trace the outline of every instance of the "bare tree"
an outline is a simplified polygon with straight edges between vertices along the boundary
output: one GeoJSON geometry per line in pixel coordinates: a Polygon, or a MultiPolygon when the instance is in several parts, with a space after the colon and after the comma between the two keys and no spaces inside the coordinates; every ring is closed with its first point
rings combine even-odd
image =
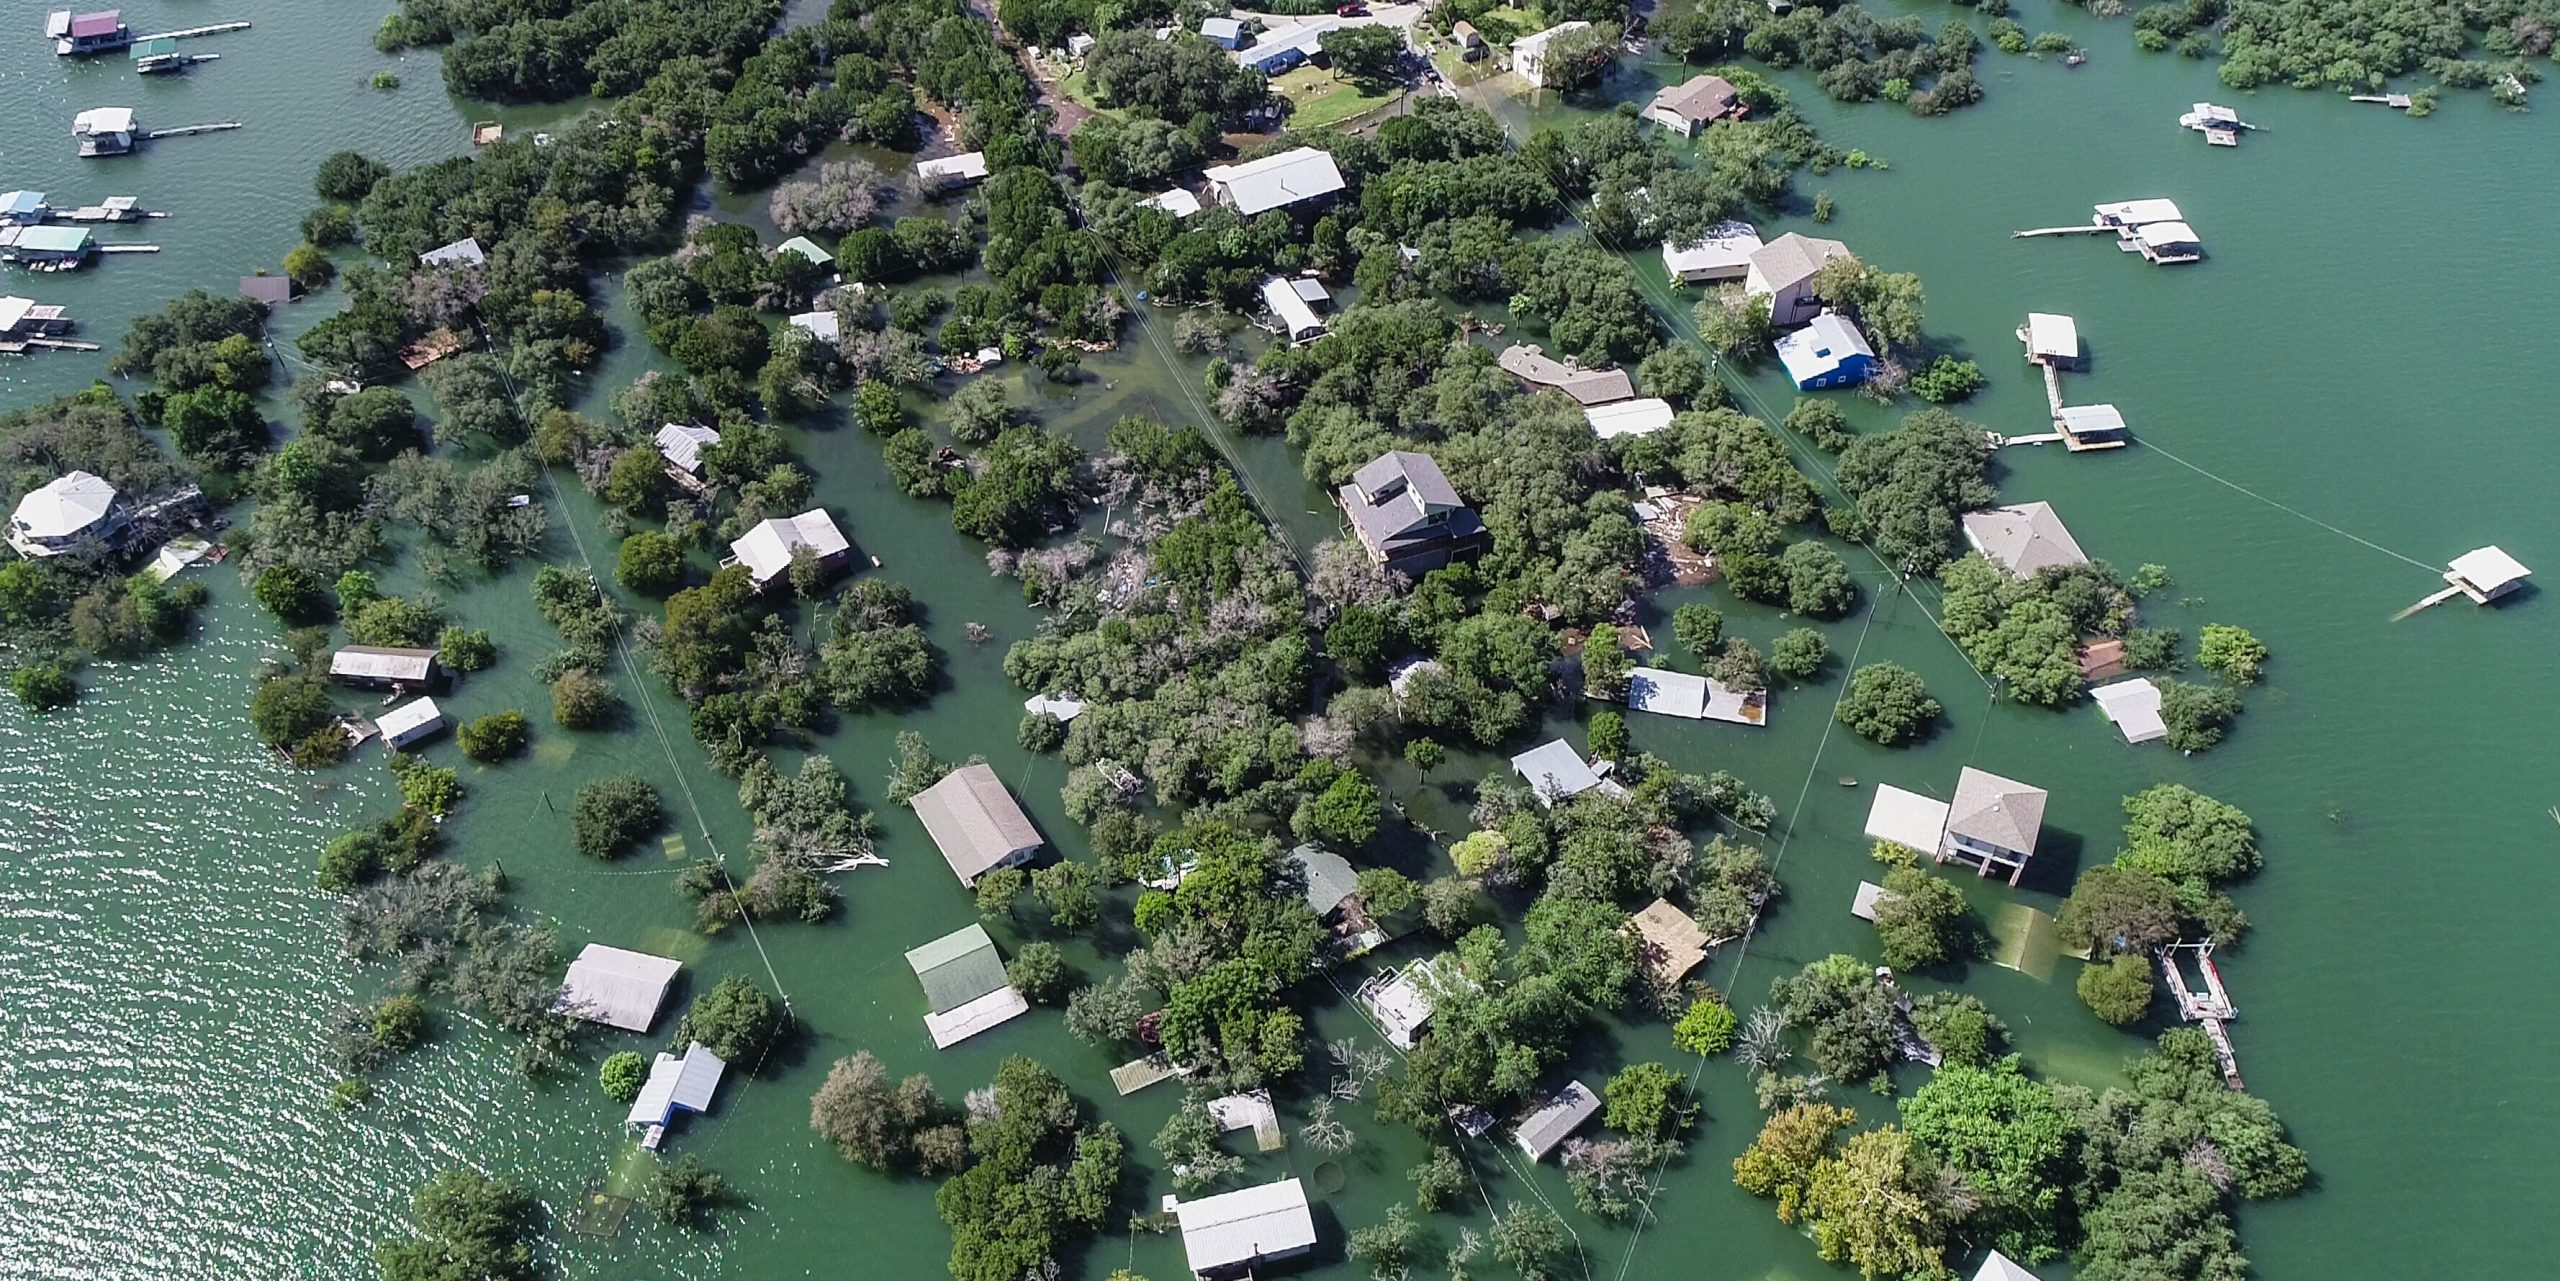
{"type": "Polygon", "coordinates": [[[841,234],[858,229],[878,211],[882,176],[877,168],[860,161],[831,161],[822,165],[815,180],[786,183],[776,188],[769,201],[769,213],[778,228],[789,235],[808,231],[841,234]]]}
{"type": "Polygon", "coordinates": [[[1315,1101],[1311,1109],[1309,1122],[1302,1128],[1301,1135],[1312,1146],[1322,1151],[1338,1154],[1349,1149],[1357,1140],[1349,1126],[1337,1118],[1333,1098],[1323,1098],[1315,1101]]]}

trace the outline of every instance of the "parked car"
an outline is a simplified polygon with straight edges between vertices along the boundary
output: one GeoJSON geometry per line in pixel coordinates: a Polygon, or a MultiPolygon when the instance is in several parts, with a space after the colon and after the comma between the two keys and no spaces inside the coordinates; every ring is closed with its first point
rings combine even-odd
{"type": "Polygon", "coordinates": [[[1369,9],[1367,5],[1359,0],[1352,0],[1352,2],[1339,5],[1334,12],[1336,16],[1345,18],[1369,16],[1369,9]]]}

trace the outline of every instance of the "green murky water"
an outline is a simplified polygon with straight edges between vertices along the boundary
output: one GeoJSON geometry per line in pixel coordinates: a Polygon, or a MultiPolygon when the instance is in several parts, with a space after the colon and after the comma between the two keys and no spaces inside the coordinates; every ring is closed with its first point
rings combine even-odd
{"type": "MultiPolygon", "coordinates": [[[[2560,1119],[2548,1057],[2560,1020],[2533,980],[2554,871],[2546,599],[2385,620],[2435,585],[2428,571],[2278,509],[2276,502],[2427,565],[2493,540],[2534,566],[2560,566],[2542,357],[2560,309],[2534,254],[2560,234],[2552,123],[2461,96],[2425,123],[2319,96],[2276,93],[2240,103],[2263,132],[2224,152],[2173,126],[2187,102],[2224,96],[2206,64],[2132,54],[2128,33],[2037,3],[2021,21],[2081,33],[2097,54],[2085,69],[1986,55],[1987,103],[1946,121],[1831,106],[1797,86],[1826,137],[1889,158],[1891,171],[1805,180],[1841,201],[1829,234],[1928,283],[1930,331],[1996,375],[1971,412],[1999,430],[2039,430],[2043,402],[2009,335],[2030,308],[2075,314],[2095,359],[2070,396],[2119,404],[2145,445],[2113,455],[2003,454],[2002,493],[2054,502],[2092,554],[2176,571],[2154,622],[2249,624],[2277,655],[2233,739],[2206,758],[2126,747],[2096,714],[1998,706],[1908,596],[1828,628],[1835,651],[1916,666],[1951,710],[1931,744],[1895,754],[1825,730],[1829,690],[1780,691],[1764,732],[1640,719],[1635,741],[1689,768],[1733,768],[1781,802],[1786,901],[1745,956],[1719,955],[1709,977],[1748,998],[1802,959],[1873,944],[1845,907],[1868,864],[1858,832],[1866,798],[1838,778],[1942,790],[1968,762],[2050,788],[2047,844],[2022,899],[2049,907],[2078,864],[2113,853],[2117,797],[2156,780],[2192,782],[2259,820],[2268,870],[2240,896],[2259,929],[2225,967],[2245,1016],[2235,1033],[2251,1086],[2281,1107],[2321,1175],[2315,1192],[2243,1214],[2244,1244],[2266,1278],[2525,1272],[2560,1119]],[[2201,267],[2158,271],[2095,241],[2011,242],[2010,228],[2079,220],[2093,201],[2156,195],[2178,199],[2213,253],[2201,267]]],[[[354,1116],[327,1107],[320,1016],[369,990],[338,958],[330,909],[307,870],[325,837],[393,802],[378,769],[299,777],[254,750],[241,709],[273,628],[220,569],[201,638],[148,662],[92,670],[78,710],[40,724],[0,706],[0,1246],[5,1277],[369,1276],[369,1241],[400,1223],[410,1188],[454,1160],[519,1175],[558,1212],[625,1161],[617,1113],[585,1079],[529,1087],[498,1038],[455,1020],[354,1116]]],[[[638,771],[675,799],[692,843],[743,848],[744,816],[683,735],[677,709],[652,692],[674,738],[541,734],[530,760],[472,771],[454,845],[509,872],[518,904],[561,932],[685,956],[694,988],[731,972],[778,980],[814,1036],[674,1135],[753,1198],[711,1238],[675,1236],[635,1219],[610,1243],[554,1235],[564,1277],[940,1276],[947,1243],[928,1186],[856,1172],[808,1135],[804,1104],[832,1058],[864,1047],[959,1094],[1015,1052],[1041,1057],[1144,1148],[1174,1096],[1109,1097],[1104,1061],[1043,1013],[946,1053],[931,1050],[902,950],[973,918],[911,817],[885,815],[887,868],[852,874],[838,923],[700,941],[654,852],[604,869],[570,853],[564,802],[587,778],[638,771]]],[[[257,29],[203,42],[225,58],[186,77],[137,82],[119,61],[57,62],[22,11],[0,57],[0,185],[46,188],[65,204],[130,192],[174,217],[110,237],[164,246],[75,275],[10,279],[111,344],[134,313],[281,261],[321,154],[351,144],[402,166],[461,151],[474,108],[443,96],[431,58],[378,56],[367,39],[385,4],[276,0],[208,9],[161,0],[126,11],[152,28],[249,15],[257,29]],[[249,127],[106,162],[73,159],[68,116],[94,105],[136,105],[151,126],[238,119],[249,127]],[[386,94],[364,82],[389,67],[409,84],[386,94]]],[[[914,716],[848,718],[823,743],[875,806],[896,729],[920,726],[945,755],[985,753],[1069,854],[1083,853],[1055,798],[1064,767],[1019,752],[1001,650],[1037,621],[935,507],[899,497],[859,433],[814,431],[800,441],[858,545],[923,601],[952,686],[914,716]]],[[[1756,1120],[1738,1068],[1707,1073],[1708,1120],[1641,1234],[1574,1215],[1585,1277],[1813,1277],[1829,1271],[1725,1174],[1756,1120]]],[[[1966,977],[2049,1076],[2102,1081],[2138,1042],[2085,1014],[2065,986],[1983,966],[1966,977]]],[[[541,703],[529,666],[555,644],[516,576],[449,594],[455,615],[494,633],[507,660],[458,692],[459,715],[541,703]]],[[[1120,413],[1196,416],[1150,347],[1089,361],[1100,380],[1043,412],[1092,440],[1120,413]]],[[[1419,1147],[1359,1107],[1327,1238],[1376,1219],[1419,1147]]],[[[1236,452],[1302,542],[1332,526],[1283,445],[1249,440],[1236,452]]],[[[0,365],[11,405],[86,383],[104,357],[53,354],[0,365]]],[[[1070,1266],[1179,1275],[1172,1239],[1105,1237],[1070,1266]]],[[[1642,1024],[1593,1039],[1584,1072],[1671,1053],[1665,1028],[1642,1024]]],[[[1421,822],[1448,830],[1464,801],[1394,766],[1385,779],[1421,822]]],[[[1481,1146],[1471,1154],[1491,1200],[1565,1195],[1481,1146]]],[[[573,495],[546,554],[565,562],[603,544],[592,510],[573,495]]],[[[1764,642],[1791,621],[1724,601],[1731,626],[1764,642]]],[[[649,363],[626,346],[595,379],[620,386],[649,363]]],[[[1323,1036],[1359,1030],[1339,999],[1317,1010],[1323,1036]]],[[[1252,1168],[1316,1174],[1301,1144],[1252,1168]]],[[[279,318],[282,341],[330,306],[325,296],[279,318]]],[[[1151,1169],[1131,1180],[1132,1208],[1165,1188],[1151,1169]]]]}

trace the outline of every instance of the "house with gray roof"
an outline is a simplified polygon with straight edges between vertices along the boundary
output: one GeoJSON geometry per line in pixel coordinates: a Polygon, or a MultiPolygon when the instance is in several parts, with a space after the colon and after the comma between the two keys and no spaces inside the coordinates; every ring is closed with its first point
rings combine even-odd
{"type": "Polygon", "coordinates": [[[2009,871],[2009,884],[2016,886],[2035,850],[2048,797],[2047,791],[1967,766],[1961,771],[1953,799],[1949,804],[1944,837],[1937,854],[1937,862],[1954,862],[1975,867],[1980,875],[1988,876],[1997,868],[2009,871]]]}
{"type": "Polygon", "coordinates": [[[1318,1236],[1302,1181],[1293,1178],[1188,1201],[1166,1198],[1182,1237],[1187,1262],[1194,1276],[1209,1281],[1251,1276],[1262,1265],[1303,1255],[1314,1249],[1318,1236]]]}
{"type": "Polygon", "coordinates": [[[1588,1087],[1577,1080],[1571,1081],[1515,1126],[1514,1137],[1517,1144],[1533,1163],[1541,1160],[1601,1112],[1600,1098],[1588,1087]]]}
{"type": "Polygon", "coordinates": [[[1604,777],[1565,740],[1555,739],[1510,758],[1511,767],[1531,788],[1534,796],[1541,804],[1550,808],[1563,801],[1595,789],[1609,795],[1622,797],[1627,794],[1620,785],[1604,777]]]}
{"type": "Polygon", "coordinates": [[[1608,404],[1633,398],[1636,390],[1627,372],[1615,367],[1604,369],[1581,369],[1545,356],[1539,346],[1514,344],[1496,355],[1499,366],[1521,380],[1529,389],[1556,388],[1586,407],[1608,404]]]}
{"type": "Polygon", "coordinates": [[[1843,242],[1790,232],[1773,239],[1752,253],[1744,281],[1747,293],[1769,296],[1773,323],[1782,328],[1806,323],[1822,312],[1822,305],[1813,288],[1814,275],[1829,260],[1854,256],[1843,242]]]}
{"type": "Polygon", "coordinates": [[[937,1048],[945,1048],[1027,1012],[1029,1004],[1009,982],[1001,956],[983,926],[974,924],[907,952],[905,957],[927,997],[926,1027],[937,1048]]]}
{"type": "Polygon", "coordinates": [[[564,981],[551,1007],[553,1011],[627,1031],[647,1033],[681,965],[680,961],[591,942],[569,966],[564,981]]]}
{"type": "Polygon", "coordinates": [[[910,804],[963,886],[970,886],[988,871],[1025,862],[1042,849],[1044,839],[989,765],[982,762],[962,766],[911,798],[910,804]]]}
{"type": "Polygon", "coordinates": [[[1745,115],[1748,111],[1735,86],[1721,76],[1702,74],[1658,92],[1642,113],[1642,118],[1653,121],[1686,137],[1691,137],[1716,121],[1745,115]]]}
{"type": "Polygon", "coordinates": [[[330,677],[338,683],[358,688],[397,690],[429,686],[439,677],[438,652],[434,649],[349,645],[338,650],[331,656],[330,677]]]}
{"type": "Polygon", "coordinates": [[[2017,576],[2028,577],[2047,567],[2081,565],[2089,560],[2049,503],[2039,502],[1989,508],[1962,516],[1961,521],[1964,538],[1974,549],[2017,576]]]}
{"type": "Polygon", "coordinates": [[[483,266],[486,262],[485,252],[475,237],[467,237],[418,255],[421,265],[437,267],[483,266]]]}
{"type": "Polygon", "coordinates": [[[1342,192],[1347,185],[1331,153],[1311,147],[1299,147],[1240,164],[1209,166],[1203,170],[1211,200],[1249,218],[1266,211],[1322,201],[1342,192]]]}
{"type": "Polygon", "coordinates": [[[1337,493],[1337,500],[1357,538],[1377,564],[1391,571],[1414,576],[1481,554],[1489,537],[1478,515],[1462,501],[1432,458],[1412,451],[1392,451],[1363,466],[1337,493]]]}
{"type": "Polygon", "coordinates": [[[650,1073],[626,1117],[626,1126],[644,1129],[643,1148],[655,1151],[661,1146],[668,1125],[677,1112],[707,1113],[727,1066],[723,1059],[707,1047],[692,1041],[682,1059],[662,1051],[655,1056],[650,1073]]]}

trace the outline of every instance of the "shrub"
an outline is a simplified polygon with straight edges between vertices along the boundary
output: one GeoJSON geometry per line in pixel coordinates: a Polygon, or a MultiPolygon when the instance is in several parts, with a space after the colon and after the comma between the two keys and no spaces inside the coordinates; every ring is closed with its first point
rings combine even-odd
{"type": "Polygon", "coordinates": [[[1976,362],[1943,355],[1911,377],[1910,386],[1915,395],[1933,404],[1956,403],[1968,399],[1986,384],[1985,376],[1976,362]]]}
{"type": "Polygon", "coordinates": [[[1773,644],[1769,662],[1771,670],[1782,676],[1796,680],[1809,679],[1818,673],[1828,658],[1827,642],[1820,632],[1811,628],[1797,628],[1780,635],[1773,644]]]}
{"type": "Polygon", "coordinates": [[[713,988],[696,999],[675,1028],[673,1039],[676,1044],[699,1042],[740,1070],[752,1070],[753,1062],[782,1028],[783,1014],[772,998],[749,980],[735,975],[721,979],[713,988]]]}
{"type": "Polygon", "coordinates": [[[572,668],[563,673],[551,683],[552,706],[555,722],[568,729],[592,729],[609,720],[619,698],[612,685],[582,668],[572,668]]]}
{"type": "Polygon", "coordinates": [[[587,857],[611,859],[660,828],[663,816],[659,795],[649,783],[635,776],[622,775],[589,783],[580,789],[573,818],[576,850],[587,857]]]}
{"type": "Polygon", "coordinates": [[[1673,1028],[1673,1040],[1676,1047],[1688,1053],[1711,1056],[1726,1051],[1733,1043],[1738,1023],[1738,1016],[1723,1000],[1710,997],[1694,1001],[1673,1028]]]}
{"type": "Polygon", "coordinates": [[[620,544],[615,577],[626,588],[649,597],[664,598],[683,586],[686,572],[682,547],[664,532],[644,529],[631,534],[620,544]]]}
{"type": "Polygon", "coordinates": [[[511,709],[479,718],[461,727],[457,736],[463,754],[471,760],[487,763],[512,759],[523,752],[528,742],[527,720],[520,711],[511,709]]]}
{"type": "Polygon", "coordinates": [[[2084,968],[2075,984],[2078,995],[2100,1018],[2119,1026],[2135,1023],[2147,1013],[2154,993],[2151,963],[2144,956],[2127,953],[2114,955],[2102,963],[2092,963],[2084,968]]]}
{"type": "Polygon", "coordinates": [[[494,664],[496,653],[494,646],[485,630],[450,627],[441,630],[438,639],[438,661],[441,666],[456,672],[469,672],[483,670],[494,664]]]}
{"type": "Polygon", "coordinates": [[[648,1075],[649,1061],[642,1055],[633,1051],[619,1051],[607,1057],[599,1068],[599,1084],[608,1098],[616,1104],[628,1105],[636,1099],[648,1075]]]}
{"type": "Polygon", "coordinates": [[[1876,663],[1859,669],[1851,678],[1850,685],[1837,710],[1838,721],[1866,738],[1888,746],[1908,742],[1924,734],[1943,710],[1916,673],[1892,663],[1876,663]]]}
{"type": "Polygon", "coordinates": [[[421,999],[415,995],[403,994],[388,998],[377,1004],[371,1012],[372,1039],[376,1047],[389,1053],[405,1053],[423,1043],[428,1030],[427,1012],[421,999]]]}
{"type": "Polygon", "coordinates": [[[38,662],[25,665],[13,672],[10,679],[11,691],[31,713],[42,714],[70,705],[77,697],[76,685],[68,673],[58,664],[38,662]]]}

